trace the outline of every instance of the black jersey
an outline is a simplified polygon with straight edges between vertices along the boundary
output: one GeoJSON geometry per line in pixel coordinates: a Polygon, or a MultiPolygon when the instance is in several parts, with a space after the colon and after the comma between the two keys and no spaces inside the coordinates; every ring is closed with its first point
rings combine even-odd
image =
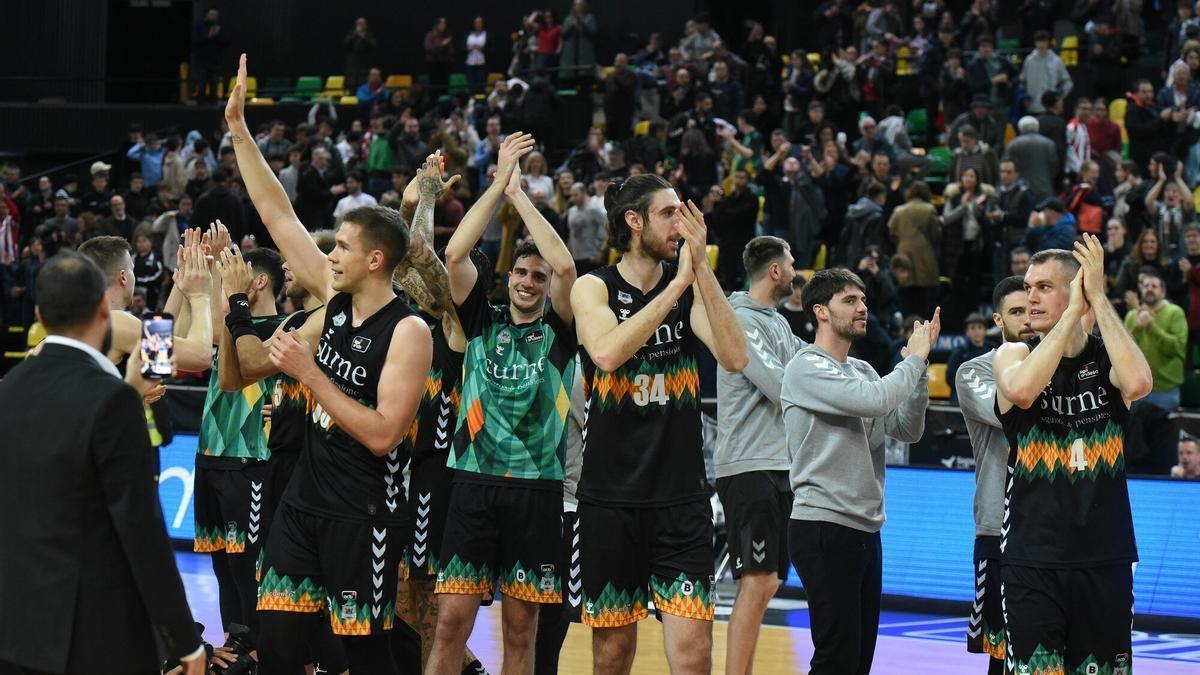
{"type": "Polygon", "coordinates": [[[427,458],[438,457],[444,462],[449,453],[457,421],[462,392],[461,390],[464,354],[453,350],[448,343],[443,324],[439,321],[432,327],[433,357],[416,416],[408,432],[408,439],[412,446],[412,458],[414,463],[427,458]]]}
{"type": "MultiPolygon", "coordinates": [[[[1091,335],[1079,356],[1062,359],[1051,380],[1032,407],[1026,411],[1015,406],[999,416],[1010,447],[1004,518],[1001,533],[1001,549],[1004,562],[1022,566],[1063,568],[1096,566],[1137,561],[1137,554],[1125,473],[1124,438],[1130,415],[1119,390],[1110,381],[1111,362],[1102,340],[1091,335]]],[[[1032,350],[1038,343],[1037,339],[1029,343],[1032,350]]]]}
{"type": "MultiPolygon", "coordinates": [[[[585,349],[580,350],[585,401],[584,458],[578,493],[579,502],[617,505],[660,506],[708,498],[709,490],[703,461],[699,381],[697,366],[697,338],[691,329],[690,314],[695,298],[690,287],[678,300],[647,342],[627,361],[611,373],[596,366],[585,349]]],[[[590,272],[604,282],[608,291],[608,304],[620,323],[630,318],[661,293],[676,274],[676,265],[664,262],[662,278],[653,290],[646,294],[622,278],[615,265],[590,272]]]]}
{"type": "MultiPolygon", "coordinates": [[[[313,410],[316,404],[308,387],[283,373],[278,373],[272,392],[272,409],[270,421],[270,433],[268,443],[272,457],[279,455],[299,453],[306,431],[307,417],[313,410]]],[[[289,316],[283,323],[283,330],[299,329],[313,312],[301,310],[289,316]]]]}
{"type": "MultiPolygon", "coordinates": [[[[405,520],[405,496],[399,473],[408,459],[409,445],[404,442],[385,456],[377,457],[337,425],[318,402],[310,413],[304,441],[304,449],[284,497],[285,502],[301,510],[336,519],[362,520],[390,524],[402,524],[405,520]]],[[[370,316],[357,328],[352,326],[351,294],[339,293],[329,300],[316,359],[321,370],[343,392],[361,404],[373,408],[377,405],[377,389],[395,328],[400,321],[415,313],[398,297],[370,316]]]]}

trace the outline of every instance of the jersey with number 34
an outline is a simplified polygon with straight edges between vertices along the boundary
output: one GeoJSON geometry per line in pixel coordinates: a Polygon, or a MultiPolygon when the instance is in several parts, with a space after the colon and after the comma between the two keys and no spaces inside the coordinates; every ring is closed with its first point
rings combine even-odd
{"type": "MultiPolygon", "coordinates": [[[[630,359],[610,373],[598,367],[583,348],[580,353],[584,380],[585,411],[584,460],[578,492],[580,502],[620,505],[661,506],[707,498],[708,491],[703,460],[697,361],[698,341],[690,326],[690,314],[695,298],[691,288],[680,297],[644,345],[630,359]]],[[[646,294],[622,278],[615,265],[591,272],[605,283],[610,307],[620,324],[636,314],[662,292],[675,276],[676,265],[664,262],[662,276],[656,287],[646,294]]]]}
{"type": "MultiPolygon", "coordinates": [[[[1047,387],[1028,411],[1015,407],[999,416],[1009,445],[1006,505],[1001,531],[1001,549],[1004,563],[1036,567],[1075,568],[1134,562],[1137,556],[1125,471],[1124,438],[1130,415],[1119,390],[1110,381],[1111,362],[1101,339],[1092,335],[1080,355],[1063,359],[1047,387]]],[[[1036,348],[1039,340],[1033,340],[1029,348],[1036,348]]]]}

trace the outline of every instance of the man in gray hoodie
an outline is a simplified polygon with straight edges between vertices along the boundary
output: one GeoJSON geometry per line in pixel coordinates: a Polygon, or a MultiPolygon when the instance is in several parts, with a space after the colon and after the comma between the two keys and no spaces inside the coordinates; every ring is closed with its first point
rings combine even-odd
{"type": "Polygon", "coordinates": [[[734,577],[740,581],[729,625],[726,673],[751,673],[758,633],[767,605],[788,573],[787,525],[792,499],[787,473],[789,461],[779,395],[785,366],[805,343],[793,334],[787,321],[775,310],[780,301],[791,293],[794,260],[787,242],[774,236],[759,236],[748,242],[741,257],[750,282],[749,292],[735,292],[728,298],[746,335],[749,361],[740,373],[717,367],[718,437],[714,459],[717,491],[725,511],[727,532],[734,577]]]}
{"type": "MultiPolygon", "coordinates": [[[[990,654],[989,675],[1003,675],[1006,640],[1000,588],[1000,537],[1004,506],[1004,494],[1009,446],[995,409],[995,380],[993,365],[996,349],[968,361],[958,369],[955,379],[959,402],[973,450],[975,461],[976,487],[974,501],[975,538],[974,553],[976,592],[967,632],[969,652],[990,654]]],[[[1036,336],[1029,324],[1029,301],[1022,276],[1011,276],[1002,280],[993,293],[994,323],[1002,332],[1004,342],[1025,342],[1036,336]]]]}
{"type": "Polygon", "coordinates": [[[882,379],[867,362],[847,356],[853,342],[867,334],[867,308],[863,281],[845,268],[817,272],[803,289],[803,305],[817,325],[815,344],[802,348],[786,367],[780,396],[790,458],[790,479],[794,497],[788,535],[791,559],[807,592],[814,646],[810,675],[869,674],[877,638],[882,580],[882,550],[879,532],[883,524],[884,436],[911,443],[921,439],[928,400],[926,360],[940,333],[940,307],[930,321],[916,323],[897,367],[882,379]]]}

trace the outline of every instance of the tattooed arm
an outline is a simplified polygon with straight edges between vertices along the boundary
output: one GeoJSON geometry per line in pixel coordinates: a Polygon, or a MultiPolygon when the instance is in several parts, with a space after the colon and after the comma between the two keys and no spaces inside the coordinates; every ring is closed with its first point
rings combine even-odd
{"type": "Polygon", "coordinates": [[[418,185],[419,197],[410,226],[411,236],[407,257],[397,269],[398,279],[408,294],[421,305],[426,312],[440,318],[448,318],[457,323],[453,300],[450,294],[447,271],[442,261],[438,259],[433,247],[433,231],[434,207],[437,199],[457,178],[443,184],[441,177],[441,157],[439,152],[428,157],[425,164],[414,180],[418,185]]]}

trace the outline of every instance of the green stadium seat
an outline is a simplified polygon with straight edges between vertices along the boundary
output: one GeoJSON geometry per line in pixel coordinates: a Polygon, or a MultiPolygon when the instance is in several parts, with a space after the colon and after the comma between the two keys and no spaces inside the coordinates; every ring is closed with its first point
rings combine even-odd
{"type": "Polygon", "coordinates": [[[913,143],[919,146],[924,145],[928,139],[928,117],[926,108],[915,108],[908,113],[906,120],[906,128],[908,136],[913,143]]]}
{"type": "Polygon", "coordinates": [[[949,147],[943,146],[936,146],[929,149],[928,155],[932,161],[929,170],[929,175],[944,177],[948,174],[952,153],[949,147]]]}
{"type": "Polygon", "coordinates": [[[466,89],[469,85],[466,75],[463,73],[452,73],[449,78],[449,86],[450,90],[466,89]]]}
{"type": "Polygon", "coordinates": [[[296,96],[302,100],[307,101],[312,99],[319,95],[322,89],[323,82],[321,77],[317,76],[300,76],[297,81],[295,91],[296,96]]]}
{"type": "Polygon", "coordinates": [[[269,97],[282,97],[291,96],[293,92],[292,81],[286,77],[272,77],[267,78],[265,86],[258,92],[260,96],[269,97]]]}
{"type": "Polygon", "coordinates": [[[997,48],[998,50],[1003,52],[1008,51],[1016,51],[1020,49],[1020,40],[1009,38],[1007,39],[1001,39],[997,48]]]}

